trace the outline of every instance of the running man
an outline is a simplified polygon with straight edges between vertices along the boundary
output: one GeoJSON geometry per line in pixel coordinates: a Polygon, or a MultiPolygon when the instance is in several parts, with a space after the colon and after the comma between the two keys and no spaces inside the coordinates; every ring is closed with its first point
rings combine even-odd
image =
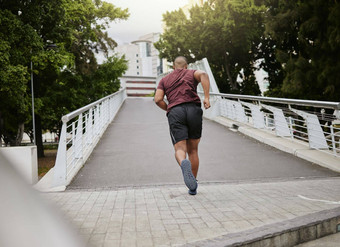
{"type": "Polygon", "coordinates": [[[185,184],[189,189],[188,193],[195,196],[197,192],[197,176],[199,164],[198,149],[198,145],[200,141],[202,130],[202,116],[203,112],[201,108],[201,101],[197,93],[197,86],[200,81],[204,91],[204,99],[203,103],[205,109],[210,108],[209,93],[210,83],[208,75],[204,71],[187,69],[188,64],[185,57],[179,55],[174,62],[174,71],[162,78],[157,88],[154,99],[156,104],[162,109],[166,111],[170,130],[170,134],[175,151],[175,157],[182,170],[185,184]],[[168,105],[164,100],[165,95],[167,97],[168,105]]]}

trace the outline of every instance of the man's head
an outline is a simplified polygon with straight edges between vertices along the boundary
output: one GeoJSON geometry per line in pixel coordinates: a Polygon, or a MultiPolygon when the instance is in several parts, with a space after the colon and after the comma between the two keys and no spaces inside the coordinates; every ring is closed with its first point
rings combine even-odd
{"type": "Polygon", "coordinates": [[[174,61],[173,67],[175,68],[173,69],[186,69],[188,65],[187,63],[187,59],[183,56],[178,56],[174,61]]]}

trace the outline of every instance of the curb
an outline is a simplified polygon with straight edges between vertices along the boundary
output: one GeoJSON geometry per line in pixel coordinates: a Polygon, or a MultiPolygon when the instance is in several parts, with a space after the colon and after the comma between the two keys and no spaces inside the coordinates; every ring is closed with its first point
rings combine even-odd
{"type": "Polygon", "coordinates": [[[238,246],[255,247],[286,246],[288,247],[318,239],[329,235],[334,234],[340,230],[340,207],[311,214],[305,216],[301,216],[290,220],[267,225],[253,229],[235,233],[226,234],[216,238],[189,243],[183,246],[190,247],[195,246],[218,247],[222,246],[225,247],[230,246],[234,247],[238,246]]]}

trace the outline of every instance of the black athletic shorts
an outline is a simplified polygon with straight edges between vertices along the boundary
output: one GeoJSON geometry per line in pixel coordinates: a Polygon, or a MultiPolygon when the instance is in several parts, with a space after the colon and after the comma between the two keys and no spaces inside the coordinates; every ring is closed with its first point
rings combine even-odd
{"type": "Polygon", "coordinates": [[[198,139],[201,137],[202,129],[202,118],[203,112],[200,106],[196,103],[185,103],[173,107],[167,114],[170,131],[170,134],[173,145],[182,140],[193,139],[198,139]]]}

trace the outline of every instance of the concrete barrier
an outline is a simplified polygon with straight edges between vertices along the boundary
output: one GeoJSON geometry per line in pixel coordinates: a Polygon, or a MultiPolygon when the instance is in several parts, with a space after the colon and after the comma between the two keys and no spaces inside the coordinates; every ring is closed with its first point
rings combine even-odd
{"type": "MultiPolygon", "coordinates": [[[[309,214],[304,216],[300,216],[286,221],[265,225],[240,232],[229,233],[215,238],[189,243],[183,246],[187,247],[199,246],[212,247],[221,246],[228,247],[226,246],[234,247],[239,246],[249,247],[282,246],[291,247],[337,233],[340,222],[340,207],[309,214]]],[[[334,243],[328,246],[339,246],[338,244],[334,243]]]]}
{"type": "Polygon", "coordinates": [[[37,147],[35,146],[26,146],[24,147],[4,147],[0,148],[0,153],[7,159],[29,184],[34,184],[38,182],[38,174],[37,147]]]}

